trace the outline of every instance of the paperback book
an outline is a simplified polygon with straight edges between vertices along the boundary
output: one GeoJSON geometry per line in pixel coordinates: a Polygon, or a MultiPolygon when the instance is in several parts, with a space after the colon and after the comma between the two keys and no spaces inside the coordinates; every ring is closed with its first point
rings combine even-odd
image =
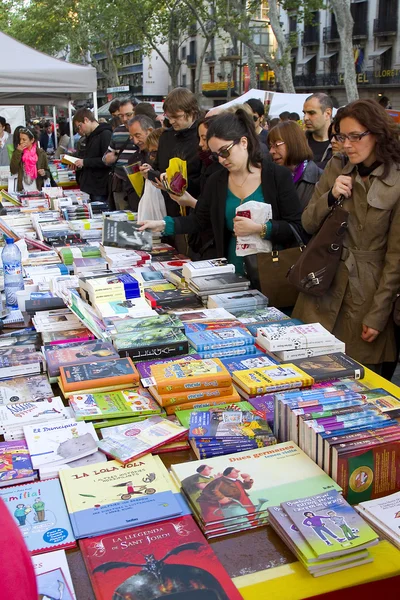
{"type": "Polygon", "coordinates": [[[6,440],[19,439],[23,439],[23,427],[26,425],[35,424],[68,418],[68,411],[63,404],[59,396],[54,398],[33,403],[29,402],[8,404],[0,407],[0,434],[3,434],[6,440]]]}
{"type": "Polygon", "coordinates": [[[301,359],[292,361],[292,363],[310,375],[316,382],[347,378],[362,379],[365,372],[363,366],[355,361],[345,354],[341,353],[334,353],[321,356],[301,359]]]}
{"type": "Polygon", "coordinates": [[[80,364],[75,364],[64,367],[60,366],[60,377],[63,390],[67,392],[76,391],[98,387],[106,387],[126,384],[127,387],[137,385],[139,381],[139,377],[137,371],[130,358],[120,358],[80,364]]]}
{"type": "Polygon", "coordinates": [[[230,387],[232,382],[230,374],[218,359],[202,359],[204,360],[186,361],[177,361],[155,366],[151,368],[151,373],[156,382],[156,387],[159,394],[167,394],[171,393],[221,387],[230,387]]]}
{"type": "MultiPolygon", "coordinates": [[[[77,598],[74,592],[72,580],[65,552],[64,550],[57,550],[52,552],[47,552],[43,554],[39,554],[32,557],[32,561],[35,572],[37,576],[47,572],[57,570],[57,569],[61,570],[64,577],[72,594],[73,598],[77,598]]],[[[57,593],[54,596],[55,599],[57,597],[57,593]]],[[[63,600],[63,596],[62,598],[59,600],[63,600]]]]}
{"type": "Polygon", "coordinates": [[[226,329],[221,329],[207,330],[194,332],[190,331],[186,331],[186,335],[189,340],[189,343],[198,351],[216,350],[229,347],[231,348],[241,346],[254,346],[254,337],[244,329],[234,328],[226,329]]]}
{"type": "Polygon", "coordinates": [[[0,405],[15,403],[34,402],[46,400],[50,400],[53,396],[53,392],[46,375],[23,376],[17,378],[7,379],[0,382],[0,405]]]}
{"type": "Polygon", "coordinates": [[[60,375],[60,366],[65,366],[69,364],[76,364],[90,362],[94,360],[105,360],[112,357],[119,358],[118,354],[111,343],[96,341],[87,341],[89,342],[79,343],[73,346],[57,348],[45,351],[45,355],[49,377],[56,377],[60,375]]]}
{"type": "Polygon", "coordinates": [[[355,507],[365,520],[366,519],[379,534],[389,540],[400,549],[400,530],[399,526],[400,512],[400,492],[397,492],[383,498],[362,502],[355,507]]]}
{"type": "Polygon", "coordinates": [[[0,442],[0,487],[32,481],[35,477],[35,472],[33,468],[27,445],[24,440],[0,442]]]}
{"type": "Polygon", "coordinates": [[[69,398],[69,402],[72,409],[77,420],[93,421],[95,420],[125,418],[139,416],[159,414],[161,409],[157,402],[152,398],[150,393],[144,388],[128,390],[95,394],[73,395],[69,398]]]}
{"type": "Polygon", "coordinates": [[[292,364],[286,364],[239,371],[232,372],[232,379],[242,390],[251,395],[259,395],[265,393],[275,392],[280,390],[310,386],[314,383],[314,379],[304,371],[292,364]]]}

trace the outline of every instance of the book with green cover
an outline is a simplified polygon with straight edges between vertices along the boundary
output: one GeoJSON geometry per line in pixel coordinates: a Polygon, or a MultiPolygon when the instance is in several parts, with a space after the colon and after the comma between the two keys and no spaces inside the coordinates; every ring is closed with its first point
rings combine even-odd
{"type": "Polygon", "coordinates": [[[143,332],[148,330],[157,329],[161,327],[168,327],[172,328],[183,329],[184,325],[177,315],[169,314],[164,314],[151,317],[138,319],[132,318],[126,319],[122,321],[116,321],[114,325],[115,331],[116,332],[113,336],[125,335],[131,332],[143,332]]]}
{"type": "Polygon", "coordinates": [[[149,392],[143,388],[140,388],[93,394],[72,395],[69,399],[70,405],[77,420],[95,420],[112,419],[136,416],[157,414],[161,414],[161,408],[158,404],[151,396],[149,392]]]}
{"type": "Polygon", "coordinates": [[[331,490],[318,494],[283,502],[281,506],[286,512],[312,549],[317,558],[321,559],[344,555],[370,546],[378,543],[378,536],[336,490],[331,490]]]}

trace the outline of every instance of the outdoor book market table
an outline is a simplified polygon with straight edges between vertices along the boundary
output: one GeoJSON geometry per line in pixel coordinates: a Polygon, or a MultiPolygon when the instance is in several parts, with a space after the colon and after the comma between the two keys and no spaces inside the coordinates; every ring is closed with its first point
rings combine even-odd
{"type": "MultiPolygon", "coordinates": [[[[245,600],[262,600],[266,599],[295,600],[331,593],[326,599],[361,598],[372,598],[377,592],[381,598],[388,592],[390,598],[395,598],[398,592],[400,581],[400,551],[387,541],[382,541],[376,546],[369,549],[374,562],[356,568],[316,578],[312,577],[296,559],[270,526],[251,530],[209,541],[214,552],[231,577],[245,600]]],[[[83,560],[79,550],[67,550],[67,556],[78,600],[91,600],[95,599],[83,560]]],[[[366,369],[365,382],[373,387],[385,389],[398,397],[400,393],[399,388],[381,377],[366,369]]],[[[164,454],[162,459],[166,466],[195,459],[194,454],[186,451],[164,454]]]]}

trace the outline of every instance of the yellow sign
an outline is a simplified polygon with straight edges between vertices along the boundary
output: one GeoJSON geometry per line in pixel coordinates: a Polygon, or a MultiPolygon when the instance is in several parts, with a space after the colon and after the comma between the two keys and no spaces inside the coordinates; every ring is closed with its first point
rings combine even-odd
{"type": "MultiPolygon", "coordinates": [[[[220,91],[227,90],[228,88],[228,82],[215,82],[213,83],[206,83],[202,85],[202,90],[205,91],[220,91]]],[[[230,88],[234,88],[234,83],[232,80],[229,85],[230,85],[230,88]]]]}

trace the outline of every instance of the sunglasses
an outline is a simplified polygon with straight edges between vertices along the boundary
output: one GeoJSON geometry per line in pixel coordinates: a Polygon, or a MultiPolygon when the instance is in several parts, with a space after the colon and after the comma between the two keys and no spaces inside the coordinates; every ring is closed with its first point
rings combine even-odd
{"type": "Polygon", "coordinates": [[[238,144],[240,140],[235,140],[230,144],[226,147],[217,152],[212,152],[211,155],[214,158],[218,159],[219,157],[224,158],[228,158],[234,145],[238,144]]]}
{"type": "Polygon", "coordinates": [[[257,122],[261,117],[257,115],[253,115],[253,118],[254,122],[257,122]]]}

